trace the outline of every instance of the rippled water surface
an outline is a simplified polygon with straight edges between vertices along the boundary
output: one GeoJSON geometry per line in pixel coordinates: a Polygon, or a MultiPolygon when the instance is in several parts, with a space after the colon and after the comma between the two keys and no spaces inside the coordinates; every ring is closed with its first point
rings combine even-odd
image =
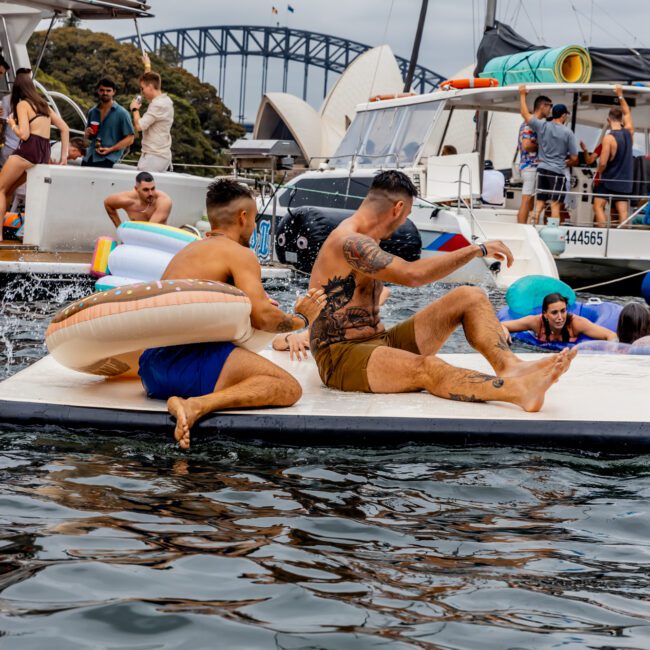
{"type": "MultiPolygon", "coordinates": [[[[512,648],[650,648],[650,518],[650,457],[618,458],[500,448],[467,450],[425,446],[369,450],[353,448],[323,449],[241,445],[231,442],[205,442],[184,454],[167,439],[111,438],[58,430],[0,427],[0,647],[25,649],[208,648],[354,649],[377,648],[512,648]]],[[[18,295],[5,291],[0,312],[0,375],[10,375],[45,354],[41,336],[53,311],[75,293],[63,285],[49,294],[18,295]]],[[[442,287],[396,291],[384,314],[389,323],[405,317],[446,289],[442,287]]],[[[287,307],[298,284],[275,287],[287,307]]],[[[461,336],[454,336],[446,350],[469,351],[461,336]]]]}

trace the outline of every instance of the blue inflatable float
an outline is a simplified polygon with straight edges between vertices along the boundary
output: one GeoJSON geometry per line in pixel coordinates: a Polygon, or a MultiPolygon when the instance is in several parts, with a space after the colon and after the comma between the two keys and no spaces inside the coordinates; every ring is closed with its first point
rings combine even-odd
{"type": "MultiPolygon", "coordinates": [[[[541,314],[543,300],[546,295],[553,293],[559,293],[568,299],[568,311],[573,314],[584,317],[596,324],[616,332],[619,315],[623,306],[614,303],[597,301],[583,302],[577,302],[575,292],[565,283],[557,279],[544,276],[529,275],[522,278],[513,283],[506,293],[507,306],[501,309],[497,314],[500,321],[516,320],[526,316],[541,314]]],[[[537,338],[533,332],[529,331],[511,333],[512,339],[538,348],[550,351],[558,351],[592,339],[583,335],[579,336],[576,342],[543,341],[537,338]]]]}

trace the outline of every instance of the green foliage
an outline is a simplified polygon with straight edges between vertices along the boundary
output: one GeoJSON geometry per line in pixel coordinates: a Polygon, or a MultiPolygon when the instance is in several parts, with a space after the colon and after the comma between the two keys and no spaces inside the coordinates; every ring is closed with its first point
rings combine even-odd
{"type": "MultiPolygon", "coordinates": [[[[95,86],[99,79],[106,76],[113,78],[118,87],[117,101],[127,108],[133,97],[139,93],[139,78],[143,70],[140,50],[131,45],[118,43],[111,35],[72,27],[62,27],[52,30],[42,61],[38,78],[45,86],[70,95],[85,111],[95,104],[95,86]]],[[[161,74],[164,92],[168,93],[175,105],[175,119],[172,131],[174,163],[209,164],[223,164],[222,150],[244,134],[243,127],[231,120],[231,113],[218,96],[213,86],[202,82],[192,74],[173,64],[174,52],[164,51],[161,57],[151,53],[152,69],[161,74]]],[[[44,36],[43,31],[33,34],[28,45],[30,56],[34,61],[44,36]]],[[[135,141],[134,152],[139,151],[139,140],[135,141]]]]}

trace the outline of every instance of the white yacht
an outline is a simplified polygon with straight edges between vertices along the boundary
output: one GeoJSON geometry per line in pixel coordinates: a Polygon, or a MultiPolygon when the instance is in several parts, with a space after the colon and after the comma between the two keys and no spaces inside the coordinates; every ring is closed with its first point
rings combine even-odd
{"type": "MultiPolygon", "coordinates": [[[[418,186],[421,198],[415,205],[411,217],[421,233],[423,255],[438,255],[484,239],[500,239],[509,245],[517,259],[511,269],[499,268],[480,259],[453,275],[454,281],[493,282],[503,289],[523,275],[540,274],[584,283],[650,269],[650,227],[629,221],[621,227],[594,228],[591,205],[593,169],[573,168],[568,214],[565,252],[554,258],[534,226],[517,224],[516,216],[522,188],[514,182],[508,182],[503,206],[486,206],[481,201],[481,175],[475,125],[476,111],[489,111],[488,135],[482,155],[498,169],[509,169],[517,160],[517,137],[520,124],[518,87],[507,86],[481,89],[448,90],[358,105],[356,116],[334,156],[322,170],[308,172],[290,181],[277,198],[279,217],[289,206],[314,205],[354,208],[365,193],[373,174],[382,169],[399,168],[408,174],[418,186]],[[459,154],[441,157],[444,145],[453,145],[459,154]]],[[[529,84],[529,101],[540,93],[571,107],[577,135],[593,148],[604,133],[607,113],[614,103],[614,84],[529,84]]],[[[639,154],[650,154],[650,87],[626,86],[623,91],[632,109],[636,131],[635,148],[639,154]]],[[[637,197],[644,204],[648,197],[637,197]]]]}
{"type": "MultiPolygon", "coordinates": [[[[87,275],[94,242],[99,235],[115,236],[115,229],[105,213],[102,200],[110,194],[132,188],[137,168],[123,165],[108,170],[78,166],[38,165],[29,170],[27,176],[23,241],[0,241],[0,274],[87,275]]],[[[135,0],[112,0],[108,3],[91,0],[38,0],[34,2],[0,2],[0,42],[3,54],[12,67],[7,79],[0,80],[0,92],[9,92],[14,70],[21,67],[30,67],[26,44],[42,20],[72,10],[83,20],[98,18],[135,18],[148,16],[149,5],[135,0]]],[[[176,173],[156,174],[157,186],[172,197],[174,205],[169,223],[177,226],[198,221],[204,214],[205,190],[211,179],[176,173]]],[[[85,113],[74,101],[58,92],[52,92],[37,84],[53,109],[63,115],[73,131],[82,132],[86,125],[85,113]]],[[[53,139],[59,139],[53,128],[53,139]]]]}

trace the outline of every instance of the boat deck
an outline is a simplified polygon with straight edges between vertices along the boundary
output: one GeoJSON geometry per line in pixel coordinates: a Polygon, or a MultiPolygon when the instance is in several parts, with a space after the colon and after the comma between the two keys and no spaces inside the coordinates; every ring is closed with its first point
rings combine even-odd
{"type": "MultiPolygon", "coordinates": [[[[650,374],[650,357],[614,355],[579,355],[566,375],[549,390],[544,408],[541,413],[527,413],[514,406],[502,403],[477,404],[455,402],[434,397],[426,393],[389,395],[345,393],[325,388],[320,381],[313,361],[290,362],[288,353],[265,351],[264,355],[290,371],[302,384],[304,395],[294,407],[222,412],[205,418],[195,429],[195,439],[201,436],[220,436],[295,445],[390,445],[418,442],[438,444],[496,444],[564,447],[586,451],[606,450],[615,453],[650,452],[650,418],[646,403],[650,374]]],[[[28,425],[57,425],[65,428],[128,432],[139,435],[171,435],[172,422],[166,411],[164,402],[147,399],[138,380],[107,380],[65,369],[48,356],[0,384],[0,420],[28,425]]],[[[478,354],[452,354],[440,356],[451,364],[488,372],[487,362],[478,354]]],[[[540,355],[521,355],[532,360],[540,355]]]]}

